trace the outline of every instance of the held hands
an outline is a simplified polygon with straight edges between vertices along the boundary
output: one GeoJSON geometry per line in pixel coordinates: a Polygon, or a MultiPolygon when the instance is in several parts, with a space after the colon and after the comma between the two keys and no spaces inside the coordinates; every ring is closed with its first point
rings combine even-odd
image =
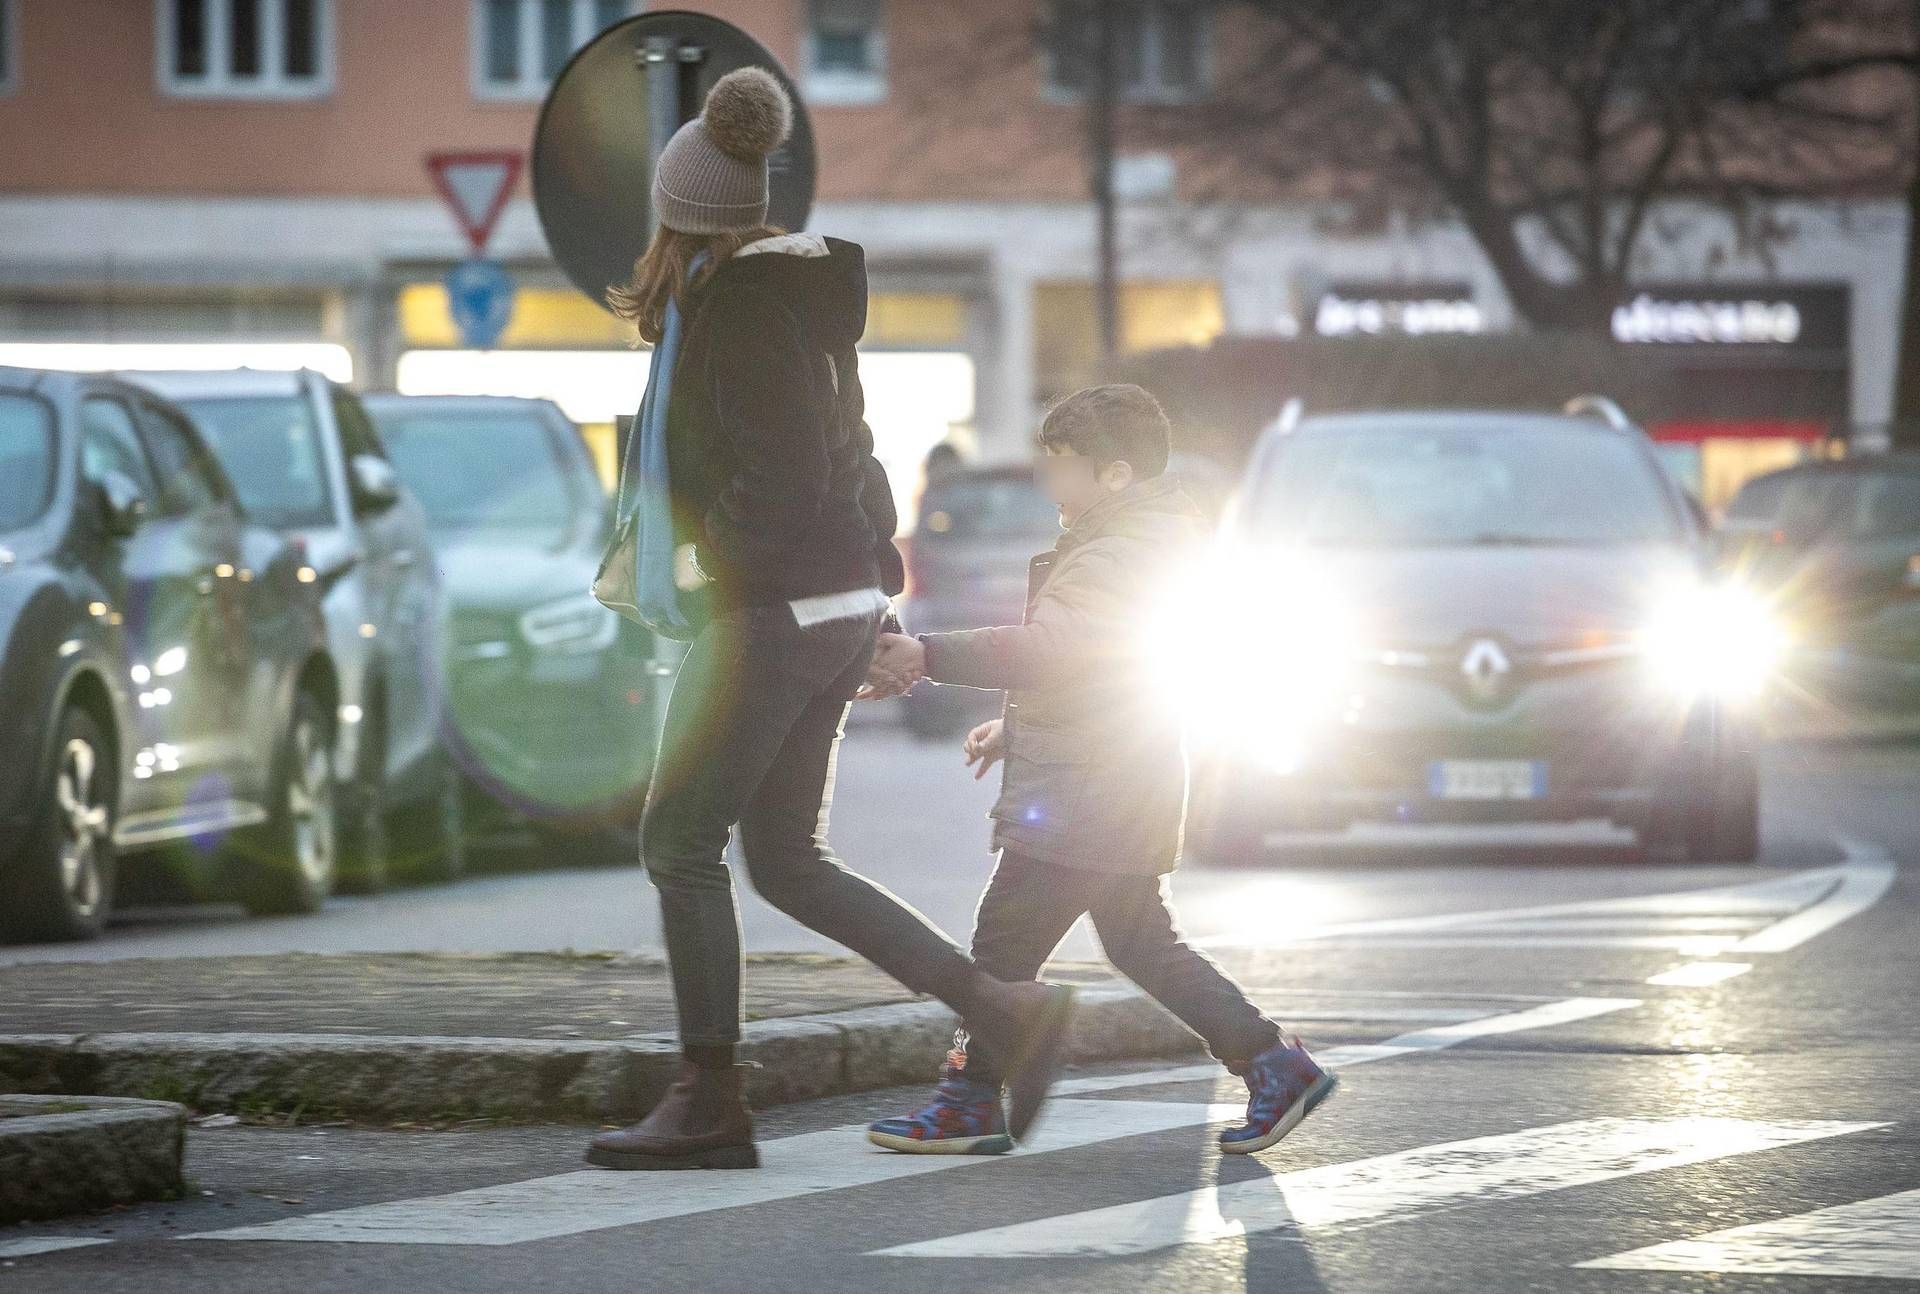
{"type": "Polygon", "coordinates": [[[963,751],[967,766],[977,765],[974,775],[976,780],[982,780],[990,768],[1004,756],[1006,748],[1004,720],[995,719],[978,726],[971,731],[963,744],[963,751]]]}
{"type": "Polygon", "coordinates": [[[869,667],[866,681],[855,695],[858,700],[877,700],[900,696],[926,676],[926,655],[924,645],[914,638],[902,634],[882,633],[879,637],[873,660],[869,667]]]}

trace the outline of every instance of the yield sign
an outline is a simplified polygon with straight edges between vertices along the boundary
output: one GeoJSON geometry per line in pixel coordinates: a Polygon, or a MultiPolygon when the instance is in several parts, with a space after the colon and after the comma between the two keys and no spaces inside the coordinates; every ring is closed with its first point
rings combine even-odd
{"type": "Polygon", "coordinates": [[[482,253],[506,203],[523,164],[520,152],[502,151],[498,152],[456,152],[428,154],[425,162],[435,185],[463,231],[477,257],[482,253]]]}

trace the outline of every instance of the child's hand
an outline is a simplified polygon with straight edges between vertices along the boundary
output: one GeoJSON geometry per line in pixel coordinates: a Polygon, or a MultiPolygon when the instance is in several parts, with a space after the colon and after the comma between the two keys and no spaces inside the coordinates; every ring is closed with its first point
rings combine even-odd
{"type": "Polygon", "coordinates": [[[1004,720],[996,719],[979,725],[970,732],[962,747],[967,766],[978,764],[974,775],[977,781],[984,778],[989,769],[1004,756],[1006,747],[1004,720]]]}

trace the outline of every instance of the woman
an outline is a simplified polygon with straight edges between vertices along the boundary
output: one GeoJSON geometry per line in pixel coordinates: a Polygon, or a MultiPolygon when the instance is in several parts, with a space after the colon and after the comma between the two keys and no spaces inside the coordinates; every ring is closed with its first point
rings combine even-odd
{"type": "Polygon", "coordinates": [[[661,224],[629,287],[609,294],[612,305],[658,346],[641,420],[664,388],[664,427],[680,616],[696,631],[668,706],[662,747],[642,824],[642,857],[660,897],[684,1055],[680,1078],[642,1123],[593,1138],[587,1161],[616,1169],[755,1167],[758,1161],[734,1049],[740,1037],[740,934],[725,846],[736,823],[751,883],[773,906],[869,959],[913,989],[939,997],[1018,1061],[1008,1075],[1011,1129],[1030,1123],[1057,1069],[1072,996],[1061,986],[1001,983],[986,974],[917,911],[836,860],[825,840],[836,750],[848,702],[867,676],[878,632],[902,580],[891,497],[864,421],[854,347],[865,326],[867,284],[859,246],[767,227],[768,156],[788,135],[792,108],[778,80],[755,68],[719,79],[698,117],[675,134],[657,163],[652,199],[661,224]]]}

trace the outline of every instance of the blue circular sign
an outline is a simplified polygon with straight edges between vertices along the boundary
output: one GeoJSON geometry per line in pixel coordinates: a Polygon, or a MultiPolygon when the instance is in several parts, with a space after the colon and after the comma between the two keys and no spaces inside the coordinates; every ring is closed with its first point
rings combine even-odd
{"type": "Polygon", "coordinates": [[[469,259],[455,266],[445,278],[450,314],[468,347],[487,350],[493,347],[511,319],[514,303],[515,286],[512,277],[497,262],[481,259],[469,259]]]}

